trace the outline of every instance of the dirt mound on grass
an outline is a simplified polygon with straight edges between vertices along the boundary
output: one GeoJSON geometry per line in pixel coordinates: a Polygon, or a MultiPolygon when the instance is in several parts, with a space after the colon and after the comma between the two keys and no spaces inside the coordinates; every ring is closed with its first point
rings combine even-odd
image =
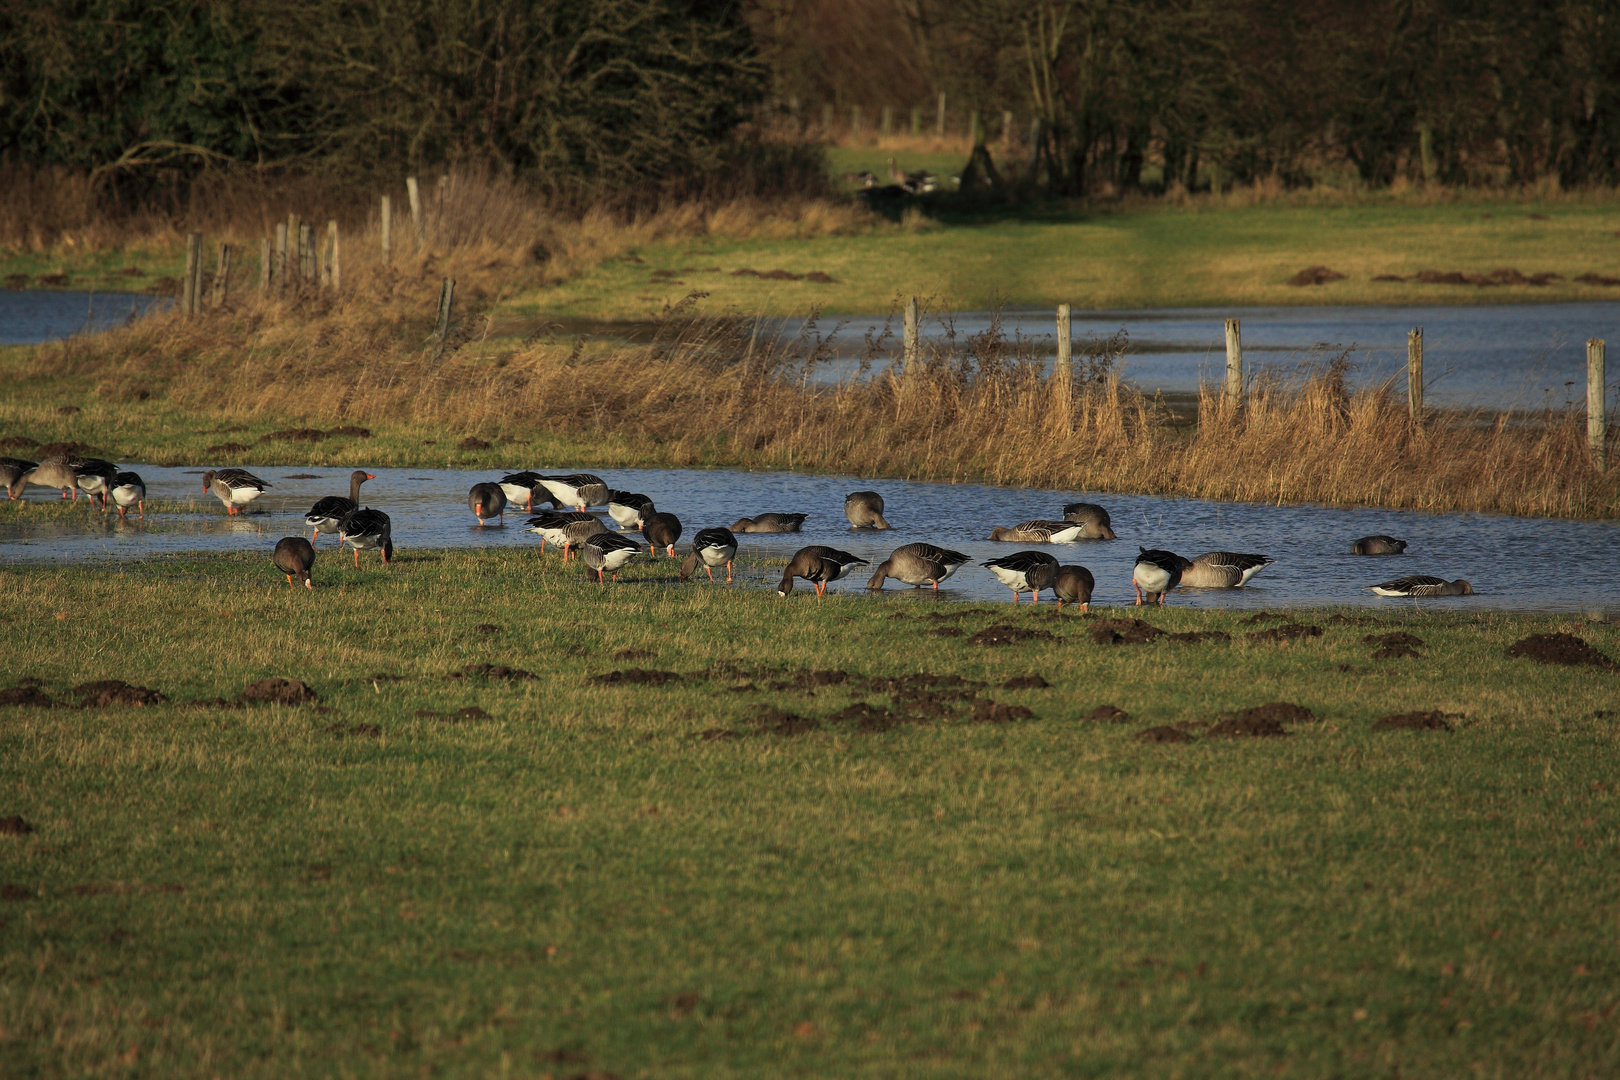
{"type": "Polygon", "coordinates": [[[0,439],[0,450],[9,450],[29,448],[37,445],[37,440],[24,436],[11,436],[0,439]]]}
{"type": "Polygon", "coordinates": [[[1576,635],[1566,633],[1534,634],[1507,648],[1507,656],[1527,658],[1544,665],[1553,664],[1575,666],[1586,665],[1610,668],[1615,666],[1613,660],[1576,635]]]}
{"type": "Polygon", "coordinates": [[[622,670],[615,670],[593,677],[590,681],[597,685],[638,685],[659,686],[682,681],[682,676],[677,673],[668,671],[633,668],[622,670]]]}
{"type": "Polygon", "coordinates": [[[1130,718],[1130,713],[1111,704],[1103,704],[1098,706],[1081,718],[1085,721],[1107,723],[1121,723],[1128,722],[1130,718]]]}
{"type": "Polygon", "coordinates": [[[1139,619],[1123,618],[1101,619],[1091,630],[1091,635],[1094,642],[1101,645],[1144,644],[1155,640],[1164,634],[1162,630],[1139,619]]]}
{"type": "Polygon", "coordinates": [[[33,891],[25,887],[9,883],[0,883],[0,900],[9,901],[24,901],[36,899],[33,891]]]}
{"type": "Polygon", "coordinates": [[[49,457],[72,454],[77,454],[87,456],[103,456],[88,444],[76,441],[62,441],[42,444],[33,451],[41,460],[49,457]]]}
{"type": "Polygon", "coordinates": [[[614,654],[613,659],[621,662],[654,659],[657,654],[650,650],[627,648],[618,651],[614,654]]]}
{"type": "Polygon", "coordinates": [[[1286,737],[1288,733],[1275,718],[1268,716],[1239,715],[1219,721],[1208,728],[1207,735],[1214,737],[1286,737]]]}
{"type": "Polygon", "coordinates": [[[449,677],[455,679],[473,676],[514,681],[532,680],[536,677],[526,670],[500,665],[493,665],[486,662],[466,667],[460,671],[451,673],[449,677]]]}
{"type": "Polygon", "coordinates": [[[1244,639],[1256,643],[1283,643],[1311,637],[1321,637],[1323,632],[1320,626],[1290,623],[1275,628],[1246,634],[1244,639]]]}
{"type": "Polygon", "coordinates": [[[147,706],[161,703],[165,697],[158,691],[143,687],[132,686],[120,680],[105,680],[85,683],[74,688],[74,693],[81,695],[81,706],[88,708],[98,708],[117,705],[147,706]]]}
{"type": "Polygon", "coordinates": [[[852,676],[840,669],[822,670],[805,669],[794,673],[790,680],[771,683],[773,689],[809,689],[847,684],[852,676]]]}
{"type": "Polygon", "coordinates": [[[0,819],[0,835],[21,836],[35,832],[34,826],[21,817],[16,815],[0,819]]]}
{"type": "Polygon", "coordinates": [[[1410,647],[1401,645],[1386,646],[1377,650],[1371,654],[1371,659],[1378,660],[1384,660],[1406,658],[1422,658],[1422,654],[1410,647]]]}
{"type": "Polygon", "coordinates": [[[1139,731],[1133,737],[1138,740],[1149,743],[1188,743],[1194,741],[1191,734],[1175,727],[1169,726],[1158,726],[1139,731]]]}
{"type": "Polygon", "coordinates": [[[1035,718],[1033,711],[1023,706],[998,703],[984,698],[974,701],[970,720],[976,723],[1004,723],[1035,718]]]}
{"type": "Polygon", "coordinates": [[[1234,719],[1261,722],[1273,721],[1279,723],[1319,722],[1320,718],[1311,709],[1294,703],[1284,702],[1273,702],[1249,708],[1230,714],[1222,714],[1222,719],[1234,719]]]}
{"type": "Polygon", "coordinates": [[[1054,635],[1048,631],[1015,626],[1008,624],[997,624],[986,628],[973,635],[969,640],[973,644],[987,646],[999,646],[1016,644],[1023,641],[1034,639],[1053,640],[1054,635]]]}
{"type": "Polygon", "coordinates": [[[330,436],[341,437],[372,438],[372,432],[367,428],[347,425],[330,429],[326,434],[330,436]]]}
{"type": "Polygon", "coordinates": [[[858,731],[865,733],[877,733],[888,731],[905,720],[890,710],[864,702],[856,702],[837,712],[828,715],[826,719],[831,722],[844,722],[853,723],[858,731]]]}
{"type": "Polygon", "coordinates": [[[1002,684],[1002,689],[1011,690],[1042,689],[1048,688],[1052,685],[1039,674],[1031,674],[1025,676],[1010,678],[1002,684]]]}
{"type": "Polygon", "coordinates": [[[246,702],[264,702],[276,704],[295,705],[316,702],[319,696],[309,686],[298,680],[279,677],[271,677],[250,684],[239,694],[239,700],[246,702]]]}
{"type": "Polygon", "coordinates": [[[45,707],[53,706],[55,702],[41,691],[37,686],[27,685],[0,691],[0,706],[22,706],[45,707]]]}
{"type": "Polygon", "coordinates": [[[341,738],[348,737],[357,737],[380,738],[383,730],[376,724],[363,723],[347,726],[339,723],[328,726],[327,731],[335,737],[341,738]]]}
{"type": "Polygon", "coordinates": [[[1437,711],[1417,711],[1386,716],[1374,722],[1372,730],[1435,730],[1452,731],[1452,726],[1447,720],[1448,714],[1437,711]]]}
{"type": "Polygon", "coordinates": [[[1182,643],[1196,644],[1208,641],[1220,641],[1229,642],[1231,638],[1229,633],[1222,631],[1195,631],[1191,632],[1169,633],[1164,635],[1164,640],[1182,643]]]}
{"type": "Polygon", "coordinates": [[[781,736],[796,736],[816,730],[821,726],[819,720],[811,717],[805,717],[769,706],[759,709],[748,721],[758,728],[781,736]]]}
{"type": "Polygon", "coordinates": [[[1369,634],[1362,638],[1364,644],[1392,647],[1426,647],[1425,641],[1415,635],[1402,631],[1380,634],[1369,634]]]}
{"type": "Polygon", "coordinates": [[[1346,279],[1346,275],[1335,271],[1325,266],[1320,265],[1310,267],[1300,271],[1287,280],[1286,284],[1294,287],[1313,286],[1319,286],[1328,282],[1346,279]]]}
{"type": "Polygon", "coordinates": [[[491,444],[485,440],[472,436],[468,436],[459,443],[457,448],[464,451],[475,451],[489,449],[491,444]]]}
{"type": "Polygon", "coordinates": [[[1252,625],[1267,621],[1282,620],[1291,621],[1291,617],[1284,613],[1275,613],[1267,611],[1260,611],[1238,621],[1243,624],[1252,625]]]}
{"type": "Polygon", "coordinates": [[[720,741],[737,739],[741,737],[739,733],[731,729],[721,728],[709,728],[697,733],[696,737],[701,741],[720,741]]]}

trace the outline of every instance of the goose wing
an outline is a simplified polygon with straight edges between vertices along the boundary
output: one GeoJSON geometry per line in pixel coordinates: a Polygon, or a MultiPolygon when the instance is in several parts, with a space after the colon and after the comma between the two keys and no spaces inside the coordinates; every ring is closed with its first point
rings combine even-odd
{"type": "Polygon", "coordinates": [[[735,549],[737,545],[736,537],[729,529],[716,527],[703,529],[696,533],[693,539],[693,550],[701,550],[710,548],[735,549]]]}
{"type": "Polygon", "coordinates": [[[983,562],[979,565],[990,568],[998,568],[1023,573],[1027,573],[1040,565],[1059,565],[1054,557],[1044,552],[1020,551],[994,559],[983,562]]]}
{"type": "Polygon", "coordinates": [[[271,486],[259,478],[243,469],[235,468],[228,468],[216,471],[215,478],[233,490],[238,489],[251,488],[263,491],[271,486]]]}
{"type": "Polygon", "coordinates": [[[640,545],[618,533],[604,531],[590,536],[584,540],[584,544],[589,545],[605,555],[617,551],[626,550],[634,552],[640,552],[640,545]]]}
{"type": "Polygon", "coordinates": [[[1371,587],[1374,591],[1384,595],[1422,595],[1421,590],[1431,590],[1449,584],[1444,579],[1428,575],[1410,575],[1371,587]]]}

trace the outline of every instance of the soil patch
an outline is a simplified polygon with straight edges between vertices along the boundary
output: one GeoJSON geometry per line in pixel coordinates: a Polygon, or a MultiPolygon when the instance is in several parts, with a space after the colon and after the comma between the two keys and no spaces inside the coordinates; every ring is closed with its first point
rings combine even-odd
{"type": "Polygon", "coordinates": [[[792,685],[799,688],[820,687],[842,685],[850,681],[850,674],[840,669],[829,670],[804,670],[795,674],[792,681],[792,685]]]}
{"type": "Polygon", "coordinates": [[[1321,637],[1323,632],[1319,626],[1292,623],[1266,630],[1245,634],[1246,640],[1257,643],[1282,643],[1310,637],[1321,637]]]}
{"type": "Polygon", "coordinates": [[[1261,611],[1238,621],[1243,624],[1252,625],[1267,621],[1282,620],[1292,620],[1289,615],[1282,613],[1275,613],[1267,611],[1261,611]]]}
{"type": "Polygon", "coordinates": [[[373,433],[368,428],[346,425],[331,429],[326,433],[330,436],[341,437],[371,438],[373,433]]]}
{"type": "Polygon", "coordinates": [[[1023,706],[999,703],[986,699],[979,699],[974,702],[971,717],[974,723],[1004,723],[1035,718],[1032,710],[1023,706]]]}
{"type": "Polygon", "coordinates": [[[636,649],[622,649],[615,653],[613,657],[616,661],[632,661],[652,659],[656,657],[656,653],[650,650],[636,649]]]}
{"type": "Polygon", "coordinates": [[[975,634],[969,639],[973,644],[987,646],[997,646],[1010,645],[1032,639],[1054,640],[1054,635],[1048,631],[1015,626],[1003,623],[988,627],[975,634]]]}
{"type": "Polygon", "coordinates": [[[487,635],[493,635],[501,633],[503,629],[499,624],[479,624],[474,627],[474,631],[480,634],[487,635]]]}
{"type": "Polygon", "coordinates": [[[938,638],[959,638],[964,636],[964,631],[956,627],[941,627],[929,631],[927,635],[938,638]]]}
{"type": "Polygon", "coordinates": [[[1209,641],[1221,641],[1228,642],[1232,639],[1226,631],[1198,631],[1194,632],[1170,633],[1165,635],[1165,640],[1177,642],[1194,644],[1209,641]]]}
{"type": "Polygon", "coordinates": [[[1139,619],[1125,618],[1102,619],[1091,630],[1091,637],[1095,643],[1103,645],[1142,644],[1153,641],[1164,634],[1162,630],[1139,619]]]}
{"type": "Polygon", "coordinates": [[[1440,711],[1415,711],[1406,713],[1389,715],[1374,722],[1372,730],[1453,730],[1446,714],[1440,711]]]}
{"type": "Polygon", "coordinates": [[[388,673],[374,673],[368,677],[368,681],[379,682],[398,682],[405,681],[406,677],[401,675],[388,673]]]}
{"type": "Polygon", "coordinates": [[[0,706],[22,706],[49,707],[55,704],[50,698],[39,690],[37,686],[28,685],[0,691],[0,706]]]}
{"type": "Polygon", "coordinates": [[[326,730],[336,737],[360,737],[379,738],[383,732],[378,725],[365,723],[347,726],[340,723],[329,726],[326,730]]]}
{"type": "Polygon", "coordinates": [[[826,717],[829,722],[847,722],[855,724],[857,730],[863,733],[877,733],[887,731],[905,721],[904,717],[898,716],[890,710],[863,702],[856,702],[841,710],[826,717]]]}
{"type": "Polygon", "coordinates": [[[292,428],[273,431],[264,435],[259,439],[260,443],[279,441],[312,442],[324,440],[327,436],[326,432],[319,429],[309,428],[292,428]]]}
{"type": "Polygon", "coordinates": [[[1555,664],[1572,666],[1585,665],[1611,668],[1615,666],[1614,661],[1578,636],[1566,633],[1532,634],[1506,649],[1509,657],[1523,657],[1545,665],[1555,664]]]}
{"type": "Polygon", "coordinates": [[[1158,726],[1137,732],[1133,737],[1138,740],[1149,743],[1187,743],[1193,741],[1193,736],[1187,732],[1172,726],[1158,726]]]}
{"type": "Polygon", "coordinates": [[[594,677],[589,681],[598,685],[644,685],[659,686],[682,681],[682,676],[674,672],[658,670],[632,668],[623,670],[614,670],[594,677]]]}
{"type": "Polygon", "coordinates": [[[276,704],[295,705],[318,701],[318,695],[302,681],[278,677],[272,677],[249,684],[239,695],[240,700],[246,702],[267,702],[276,704]]]}
{"type": "Polygon", "coordinates": [[[0,835],[20,836],[32,833],[36,830],[33,825],[20,816],[15,815],[0,819],[0,835]]]}
{"type": "Polygon", "coordinates": [[[1011,678],[1002,684],[1002,689],[1011,690],[1044,689],[1052,685],[1039,674],[1032,674],[1024,676],[1011,678]]]}
{"type": "Polygon", "coordinates": [[[1125,711],[1111,704],[1104,704],[1098,706],[1081,718],[1086,721],[1108,723],[1123,723],[1129,721],[1130,715],[1125,711]]]}
{"type": "Polygon", "coordinates": [[[1422,654],[1409,646],[1401,645],[1394,645],[1381,648],[1371,654],[1371,658],[1375,660],[1385,660],[1405,658],[1422,658],[1422,654]]]}
{"type": "Polygon", "coordinates": [[[709,728],[697,733],[697,738],[702,741],[720,741],[737,739],[742,736],[734,730],[723,728],[709,728]]]}
{"type": "Polygon", "coordinates": [[[949,689],[935,690],[917,689],[894,693],[894,704],[921,720],[945,719],[954,716],[963,703],[979,701],[976,693],[966,689],[949,689]]]}
{"type": "Polygon", "coordinates": [[[1207,735],[1219,737],[1282,737],[1288,734],[1276,719],[1268,717],[1241,715],[1219,721],[1208,728],[1207,735]]]}
{"type": "Polygon", "coordinates": [[[98,708],[116,705],[146,706],[160,703],[165,699],[160,692],[144,687],[132,686],[120,680],[106,680],[86,683],[74,688],[74,692],[82,696],[81,705],[86,708],[98,708]]]}
{"type": "Polygon", "coordinates": [[[460,671],[451,673],[449,678],[456,679],[472,676],[516,681],[531,680],[536,677],[526,670],[500,665],[481,663],[466,667],[460,671]]]}
{"type": "Polygon", "coordinates": [[[42,459],[54,456],[73,454],[92,456],[95,449],[89,445],[78,441],[48,442],[39,446],[34,452],[42,459]]]}
{"type": "Polygon", "coordinates": [[[233,442],[227,442],[210,446],[206,448],[205,452],[210,455],[244,453],[250,448],[245,445],[233,442]]]}
{"type": "Polygon", "coordinates": [[[760,729],[784,736],[794,736],[814,731],[820,727],[820,722],[814,718],[801,716],[769,706],[760,709],[748,721],[760,729]]]}
{"type": "Polygon", "coordinates": [[[1285,702],[1274,702],[1242,710],[1232,714],[1222,714],[1222,719],[1235,719],[1248,721],[1288,723],[1318,722],[1321,718],[1308,708],[1297,704],[1285,702]]]}
{"type": "Polygon", "coordinates": [[[458,449],[466,451],[471,451],[484,450],[490,448],[491,444],[486,441],[476,437],[468,436],[461,441],[458,445],[458,449]]]}
{"type": "Polygon", "coordinates": [[[1319,286],[1328,282],[1345,279],[1345,275],[1324,266],[1319,265],[1310,267],[1300,271],[1288,279],[1286,284],[1294,287],[1313,286],[1319,286]]]}
{"type": "Polygon", "coordinates": [[[38,441],[25,436],[11,436],[0,439],[0,449],[20,449],[36,446],[38,441]]]}
{"type": "Polygon", "coordinates": [[[7,901],[24,901],[36,899],[33,891],[25,887],[9,883],[0,883],[0,900],[7,901]]]}
{"type": "Polygon", "coordinates": [[[1425,641],[1415,635],[1402,631],[1380,634],[1369,634],[1362,639],[1364,644],[1388,646],[1425,647],[1425,641]]]}

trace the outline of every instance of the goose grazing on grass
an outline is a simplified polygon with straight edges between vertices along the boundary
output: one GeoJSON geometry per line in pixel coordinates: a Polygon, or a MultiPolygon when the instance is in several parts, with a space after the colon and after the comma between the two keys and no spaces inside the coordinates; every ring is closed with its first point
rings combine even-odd
{"type": "Polygon", "coordinates": [[[621,531],[640,529],[645,518],[656,512],[653,500],[643,494],[615,490],[610,493],[608,504],[608,515],[618,524],[621,531]]]}
{"type": "Polygon", "coordinates": [[[596,572],[600,584],[605,584],[604,573],[612,573],[615,583],[617,571],[640,551],[638,543],[616,533],[603,530],[588,537],[580,544],[580,555],[587,568],[596,572]]]}
{"type": "Polygon", "coordinates": [[[1451,581],[1429,575],[1411,575],[1378,585],[1368,587],[1377,595],[1389,597],[1431,597],[1473,595],[1474,591],[1470,583],[1462,579],[1451,581]]]}
{"type": "Polygon", "coordinates": [[[23,476],[38,467],[38,463],[10,457],[0,457],[0,481],[8,490],[8,497],[14,499],[19,498],[23,487],[23,476]]]}
{"type": "Polygon", "coordinates": [[[725,564],[727,572],[726,583],[733,582],[732,565],[737,549],[737,540],[731,530],[717,527],[700,530],[694,538],[691,550],[681,566],[678,575],[680,581],[689,580],[700,563],[714,582],[713,567],[725,564]]]}
{"type": "Polygon", "coordinates": [[[245,470],[237,468],[227,468],[219,471],[209,470],[203,474],[203,493],[213,493],[225,506],[230,516],[240,513],[244,507],[262,494],[270,485],[245,470]]]}
{"type": "Polygon", "coordinates": [[[1094,575],[1085,567],[1076,565],[1060,565],[1051,585],[1060,613],[1065,603],[1075,603],[1080,605],[1082,612],[1089,612],[1089,602],[1095,587],[1094,575]]]}
{"type": "Polygon", "coordinates": [[[485,482],[474,484],[470,489],[468,499],[468,507],[474,514],[480,528],[485,527],[488,517],[498,517],[500,526],[504,526],[504,511],[507,505],[507,497],[501,485],[494,483],[485,482]]]}
{"type": "Polygon", "coordinates": [[[338,496],[327,496],[319,499],[305,516],[304,520],[313,530],[311,542],[316,541],[321,533],[338,534],[342,518],[359,507],[361,484],[375,476],[362,470],[356,470],[350,474],[350,493],[348,497],[338,496]]]}
{"type": "Polygon", "coordinates": [[[990,541],[1026,543],[1072,543],[1079,539],[1084,529],[1082,524],[1073,522],[1042,520],[1037,519],[1021,523],[1011,528],[995,527],[989,537],[990,541]]]}
{"type": "Polygon", "coordinates": [[[96,496],[101,496],[101,509],[106,510],[113,479],[118,475],[118,467],[114,463],[101,459],[70,457],[68,460],[76,475],[76,481],[79,488],[87,493],[93,506],[96,496]]]}
{"type": "Polygon", "coordinates": [[[752,533],[799,533],[808,514],[796,513],[763,513],[751,518],[741,518],[730,527],[733,532],[752,533]]]}
{"type": "Polygon", "coordinates": [[[540,476],[540,482],[555,498],[559,505],[577,507],[582,512],[590,506],[602,505],[608,502],[610,490],[599,476],[581,473],[556,476],[540,476]]]}
{"type": "Polygon", "coordinates": [[[1363,537],[1352,543],[1351,554],[1361,556],[1394,555],[1403,554],[1408,545],[1407,541],[1385,535],[1380,534],[1363,537]]]}
{"type": "Polygon", "coordinates": [[[1215,551],[1184,561],[1180,583],[1183,587],[1206,588],[1236,588],[1247,584],[1254,575],[1275,561],[1258,554],[1245,554],[1215,551]]]}
{"type": "Polygon", "coordinates": [[[1139,555],[1133,570],[1133,582],[1137,595],[1137,606],[1143,606],[1145,597],[1147,603],[1157,603],[1163,607],[1166,594],[1181,582],[1184,567],[1190,561],[1171,552],[1158,549],[1148,549],[1139,546],[1139,555]]]}
{"type": "Polygon", "coordinates": [[[572,520],[563,525],[561,530],[562,538],[561,542],[565,564],[573,557],[573,550],[589,538],[607,532],[600,520],[587,514],[588,520],[572,520]]]}
{"type": "Polygon", "coordinates": [[[1080,538],[1088,539],[1113,540],[1118,538],[1111,526],[1111,521],[1108,511],[1099,505],[1083,502],[1077,502],[1064,505],[1064,521],[1080,523],[1083,527],[1080,538]]]}
{"type": "Polygon", "coordinates": [[[660,512],[646,517],[640,530],[649,542],[650,554],[656,557],[660,548],[665,549],[669,558],[675,558],[674,543],[679,540],[682,532],[682,524],[675,514],[660,512]]]}
{"type": "MultiPolygon", "coordinates": [[[[527,519],[526,523],[529,530],[541,536],[542,542],[541,551],[544,552],[546,542],[550,542],[554,545],[566,548],[570,541],[568,531],[570,526],[584,526],[593,522],[600,525],[599,521],[594,515],[581,511],[544,511],[527,519]]],[[[580,540],[593,533],[584,532],[579,535],[580,540]]]]}
{"type": "Polygon", "coordinates": [[[143,480],[136,472],[124,471],[116,474],[113,478],[110,490],[113,500],[118,507],[120,519],[127,517],[127,509],[133,505],[137,507],[139,516],[144,517],[144,500],[146,492],[143,480]]]}
{"type": "Polygon", "coordinates": [[[380,550],[384,566],[390,565],[393,555],[393,546],[391,540],[391,520],[386,513],[369,508],[361,508],[350,512],[340,523],[340,545],[346,541],[354,550],[355,568],[359,569],[359,554],[361,550],[380,550]]]}
{"type": "Polygon", "coordinates": [[[563,505],[543,486],[541,474],[531,471],[522,471],[503,476],[499,482],[500,487],[508,502],[515,509],[520,503],[526,513],[534,513],[534,500],[538,498],[550,503],[554,508],[563,505]]]}
{"type": "Polygon", "coordinates": [[[828,584],[844,576],[850,566],[868,564],[868,560],[862,559],[850,553],[819,545],[802,548],[793,556],[785,570],[777,591],[779,596],[786,596],[792,591],[794,578],[803,578],[812,584],[818,597],[825,595],[828,584]]]}
{"type": "Polygon", "coordinates": [[[310,572],[315,559],[315,551],[311,543],[301,536],[295,537],[286,537],[277,542],[273,552],[272,560],[277,569],[286,574],[289,587],[294,585],[294,576],[298,577],[306,588],[313,589],[313,584],[310,572]]]}
{"type": "Polygon", "coordinates": [[[886,579],[891,577],[914,587],[929,585],[937,591],[940,582],[946,580],[970,560],[968,555],[920,542],[901,546],[893,551],[888,559],[878,565],[868,583],[867,589],[882,589],[886,579]]]}
{"type": "Polygon", "coordinates": [[[1052,556],[1043,552],[1021,551],[979,564],[989,569],[1004,584],[1013,590],[1015,606],[1019,601],[1019,594],[1026,589],[1032,593],[1032,603],[1038,603],[1038,592],[1052,585],[1057,573],[1059,562],[1052,556]]]}
{"type": "Polygon", "coordinates": [[[873,491],[858,491],[847,495],[844,505],[844,512],[853,528],[870,528],[882,530],[891,529],[890,525],[883,516],[884,501],[881,495],[873,491]]]}

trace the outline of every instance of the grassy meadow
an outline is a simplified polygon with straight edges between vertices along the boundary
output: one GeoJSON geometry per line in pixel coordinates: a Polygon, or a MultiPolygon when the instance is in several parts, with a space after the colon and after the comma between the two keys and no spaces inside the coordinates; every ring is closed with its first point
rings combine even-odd
{"type": "Polygon", "coordinates": [[[8,1076],[548,1075],[557,1077],[1246,1075],[1600,1077],[1620,1067],[1616,1030],[1616,673],[1504,657],[1528,633],[1571,630],[1615,656],[1615,626],[1496,615],[1447,616],[1442,603],[1294,615],[1324,632],[1277,644],[1248,637],[1288,621],[1168,608],[1144,616],[1165,631],[1225,631],[1228,639],[1103,645],[1092,637],[1105,618],[1137,613],[934,604],[909,590],[877,602],[841,582],[826,600],[762,590],[775,568],[745,565],[738,587],[675,584],[673,563],[640,561],[606,589],[534,552],[402,551],[392,570],[318,560],[315,592],[287,588],[264,552],[0,573],[0,620],[10,627],[7,686],[33,687],[60,706],[0,705],[0,819],[19,814],[34,831],[0,838],[0,1056],[8,1076]],[[1226,712],[1281,700],[1314,712],[1279,737],[1222,738],[1204,726],[1226,712]],[[114,678],[162,692],[162,704],[79,709],[75,685],[114,678]],[[305,681],[318,703],[231,707],[244,685],[272,675],[305,681]],[[1402,632],[1422,639],[1413,658],[1373,660],[1365,636],[1402,632]],[[1382,715],[1442,711],[1453,730],[1377,730],[1382,715]],[[995,647],[973,640],[992,624],[1052,634],[995,647]],[[632,669],[678,675],[665,685],[599,678],[632,669]],[[1173,724],[1192,741],[1147,743],[1137,733],[1173,724]],[[1089,719],[1101,704],[1126,711],[1126,720],[1089,719]],[[1037,673],[1048,688],[1003,687],[1037,673]]]}

